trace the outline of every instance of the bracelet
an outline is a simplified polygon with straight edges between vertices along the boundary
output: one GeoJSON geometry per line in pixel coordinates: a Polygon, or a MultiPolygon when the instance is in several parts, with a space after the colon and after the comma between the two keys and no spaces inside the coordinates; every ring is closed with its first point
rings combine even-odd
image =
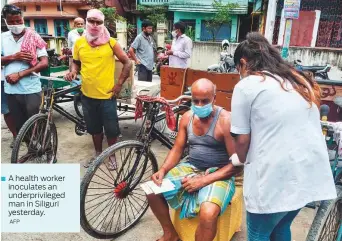
{"type": "Polygon", "coordinates": [[[234,153],[230,158],[231,162],[233,166],[245,166],[243,165],[245,164],[240,162],[238,157],[236,153],[234,153]]]}
{"type": "Polygon", "coordinates": [[[21,78],[20,73],[21,72],[16,73],[19,75],[17,76],[21,78]]]}

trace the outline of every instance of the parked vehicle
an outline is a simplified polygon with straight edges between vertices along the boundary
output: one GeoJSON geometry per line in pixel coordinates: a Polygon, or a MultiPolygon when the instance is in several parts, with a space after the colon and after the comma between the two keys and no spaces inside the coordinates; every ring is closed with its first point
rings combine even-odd
{"type": "Polygon", "coordinates": [[[169,56],[165,52],[171,49],[171,45],[170,44],[166,44],[165,48],[164,48],[157,50],[157,60],[155,70],[155,71],[160,77],[160,67],[163,65],[168,65],[169,63],[169,56]]]}
{"type": "Polygon", "coordinates": [[[220,54],[220,60],[218,64],[214,64],[209,66],[207,70],[209,72],[227,73],[231,72],[235,72],[236,70],[234,62],[233,57],[229,52],[228,54],[228,48],[230,44],[228,40],[223,40],[221,44],[222,50],[220,54]]]}
{"type": "Polygon", "coordinates": [[[55,51],[55,49],[47,49],[49,64],[52,67],[60,66],[61,64],[61,59],[60,61],[59,56],[55,51]]]}
{"type": "Polygon", "coordinates": [[[331,69],[331,66],[328,64],[324,66],[303,66],[301,60],[295,60],[294,63],[296,69],[303,71],[310,71],[314,75],[315,79],[324,79],[329,80],[328,73],[331,69]]]}
{"type": "Polygon", "coordinates": [[[62,65],[63,64],[67,66],[69,66],[69,58],[72,57],[72,50],[68,48],[66,48],[66,47],[62,49],[62,55],[58,57],[58,58],[62,65]]]}

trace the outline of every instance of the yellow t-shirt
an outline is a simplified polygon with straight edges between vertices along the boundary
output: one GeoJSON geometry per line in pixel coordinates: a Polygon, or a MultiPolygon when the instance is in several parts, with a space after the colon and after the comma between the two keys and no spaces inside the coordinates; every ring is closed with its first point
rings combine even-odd
{"type": "Polygon", "coordinates": [[[81,71],[82,81],[81,90],[84,95],[90,98],[99,99],[108,99],[112,97],[111,93],[106,93],[113,89],[114,85],[115,58],[112,49],[116,43],[116,40],[110,37],[110,46],[108,43],[97,47],[91,47],[84,36],[83,36],[76,40],[74,47],[74,52],[73,59],[77,60],[81,62],[81,71]]]}

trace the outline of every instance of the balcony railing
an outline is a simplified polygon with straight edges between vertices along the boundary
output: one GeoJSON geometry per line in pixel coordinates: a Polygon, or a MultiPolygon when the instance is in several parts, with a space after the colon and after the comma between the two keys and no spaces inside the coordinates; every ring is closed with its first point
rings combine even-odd
{"type": "MultiPolygon", "coordinates": [[[[138,4],[145,5],[161,5],[168,4],[169,2],[169,0],[142,0],[137,1],[140,3],[138,4]]],[[[171,1],[173,0],[170,0],[171,1]]]]}

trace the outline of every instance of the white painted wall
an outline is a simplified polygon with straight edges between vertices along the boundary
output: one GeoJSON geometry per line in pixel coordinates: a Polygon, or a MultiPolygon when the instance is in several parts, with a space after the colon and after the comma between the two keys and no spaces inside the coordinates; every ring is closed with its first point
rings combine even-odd
{"type": "MultiPolygon", "coordinates": [[[[342,70],[342,50],[340,49],[317,48],[303,47],[290,47],[289,52],[289,61],[292,62],[297,59],[300,59],[304,65],[324,65],[328,63],[332,65],[337,66],[342,70]]],[[[202,70],[206,70],[208,66],[219,62],[219,56],[221,49],[221,43],[201,42],[193,42],[193,49],[190,68],[202,70]]],[[[238,44],[231,44],[229,51],[233,54],[238,44]]]]}

